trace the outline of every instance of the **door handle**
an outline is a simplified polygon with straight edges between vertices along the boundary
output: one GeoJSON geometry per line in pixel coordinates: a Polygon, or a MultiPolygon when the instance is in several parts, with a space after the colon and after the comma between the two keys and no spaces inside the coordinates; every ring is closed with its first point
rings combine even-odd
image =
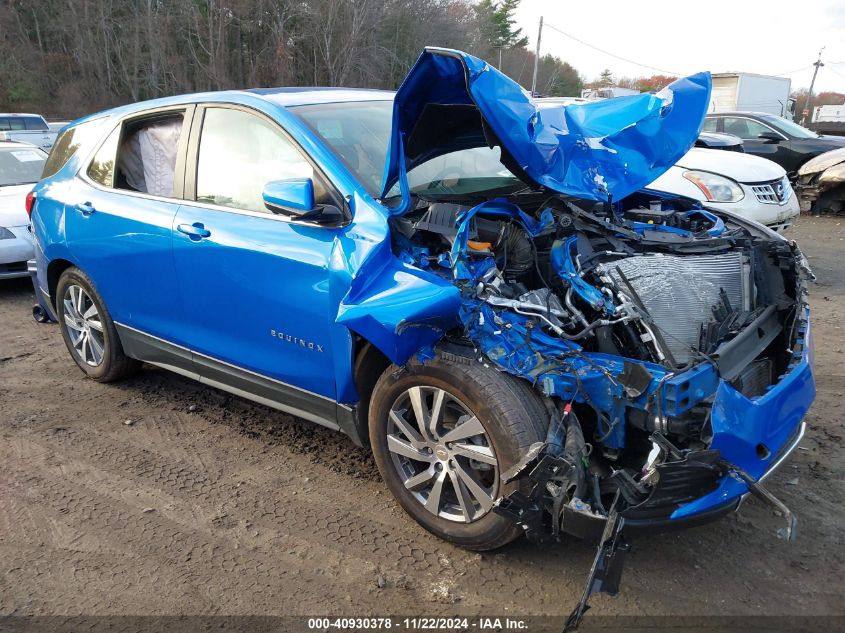
{"type": "Polygon", "coordinates": [[[95,208],[93,206],[90,202],[86,202],[75,205],[75,209],[81,212],[86,217],[90,215],[95,212],[95,208]]]}
{"type": "Polygon", "coordinates": [[[184,223],[177,226],[178,231],[186,235],[192,240],[197,241],[201,239],[210,237],[211,233],[208,229],[205,228],[203,224],[199,222],[196,222],[192,224],[188,224],[184,223]]]}

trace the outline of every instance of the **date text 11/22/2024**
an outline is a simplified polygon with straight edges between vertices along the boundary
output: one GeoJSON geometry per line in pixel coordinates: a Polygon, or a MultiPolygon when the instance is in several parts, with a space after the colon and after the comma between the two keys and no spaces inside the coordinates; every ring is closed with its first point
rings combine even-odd
{"type": "Polygon", "coordinates": [[[470,629],[500,631],[507,630],[528,631],[528,624],[525,619],[506,617],[480,617],[476,618],[458,617],[408,617],[404,618],[376,617],[318,617],[308,619],[307,626],[309,630],[359,630],[364,629],[381,630],[389,630],[393,629],[415,631],[430,630],[465,631],[470,629]]]}

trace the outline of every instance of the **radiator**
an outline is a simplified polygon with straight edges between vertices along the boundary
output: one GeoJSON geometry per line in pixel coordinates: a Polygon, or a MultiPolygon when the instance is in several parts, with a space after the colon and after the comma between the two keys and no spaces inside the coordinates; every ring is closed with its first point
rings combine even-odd
{"type": "Polygon", "coordinates": [[[719,301],[719,289],[724,289],[734,309],[751,309],[750,269],[742,253],[738,251],[715,255],[678,256],[659,254],[635,256],[598,266],[601,272],[611,277],[621,290],[627,290],[616,268],[620,268],[647,309],[676,361],[680,363],[687,363],[699,346],[701,327],[713,319],[712,309],[719,301]]]}

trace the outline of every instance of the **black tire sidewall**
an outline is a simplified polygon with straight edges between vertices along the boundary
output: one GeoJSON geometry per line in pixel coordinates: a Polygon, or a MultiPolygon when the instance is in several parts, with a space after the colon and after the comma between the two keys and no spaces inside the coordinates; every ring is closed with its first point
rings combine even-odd
{"type": "Polygon", "coordinates": [[[61,276],[56,287],[56,311],[63,339],[71,356],[78,367],[89,377],[95,380],[105,380],[111,375],[113,367],[117,364],[118,360],[117,354],[123,354],[113,322],[104,302],[91,281],[79,268],[68,268],[61,276]],[[87,364],[76,352],[70,339],[64,319],[64,296],[68,285],[76,285],[83,288],[97,308],[103,327],[104,348],[103,361],[97,366],[93,367],[87,364]]]}
{"type": "MultiPolygon", "coordinates": [[[[505,414],[494,401],[484,397],[470,373],[461,372],[461,366],[434,360],[423,365],[414,363],[402,370],[395,366],[388,369],[376,385],[370,405],[369,426],[371,443],[375,459],[383,479],[406,512],[426,529],[436,535],[462,547],[479,551],[497,548],[517,538],[522,532],[512,521],[492,511],[480,519],[468,524],[443,519],[427,511],[404,485],[397,473],[387,446],[387,426],[390,408],[401,393],[413,386],[428,386],[443,389],[460,399],[483,424],[499,462],[499,475],[522,457],[525,449],[499,422],[505,414]]],[[[518,481],[504,484],[499,480],[498,498],[522,487],[518,481]]],[[[500,376],[505,382],[510,376],[500,376]]],[[[514,389],[512,396],[518,398],[514,389]]]]}

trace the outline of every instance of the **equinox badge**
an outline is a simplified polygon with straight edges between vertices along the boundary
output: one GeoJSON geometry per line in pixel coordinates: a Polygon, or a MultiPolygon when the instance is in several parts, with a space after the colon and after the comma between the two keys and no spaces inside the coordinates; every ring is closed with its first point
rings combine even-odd
{"type": "Polygon", "coordinates": [[[324,351],[322,345],[318,344],[281,332],[282,331],[271,330],[271,336],[280,340],[314,351],[322,353],[324,351]]]}

